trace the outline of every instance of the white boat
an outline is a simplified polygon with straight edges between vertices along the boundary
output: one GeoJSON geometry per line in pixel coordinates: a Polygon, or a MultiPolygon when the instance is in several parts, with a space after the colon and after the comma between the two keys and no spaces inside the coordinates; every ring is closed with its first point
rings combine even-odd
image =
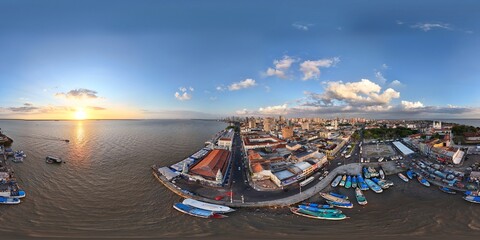
{"type": "Polygon", "coordinates": [[[324,198],[325,199],[329,200],[333,202],[342,203],[346,204],[350,203],[350,201],[346,199],[339,197],[337,197],[327,193],[320,192],[320,196],[324,198]]]}
{"type": "Polygon", "coordinates": [[[15,191],[11,191],[9,188],[8,190],[2,191],[0,191],[0,197],[13,198],[24,198],[26,195],[24,191],[23,190],[15,191]]]}
{"type": "Polygon", "coordinates": [[[409,180],[406,176],[401,173],[398,173],[399,178],[403,180],[405,182],[409,182],[409,180]]]}
{"type": "Polygon", "coordinates": [[[183,204],[191,206],[197,208],[210,211],[217,213],[226,213],[235,211],[235,210],[229,207],[221,205],[207,203],[192,199],[188,198],[182,201],[183,204]]]}

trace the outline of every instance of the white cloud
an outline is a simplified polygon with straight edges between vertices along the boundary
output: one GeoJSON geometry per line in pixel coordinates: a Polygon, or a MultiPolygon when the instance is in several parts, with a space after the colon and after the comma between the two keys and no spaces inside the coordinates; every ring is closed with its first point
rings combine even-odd
{"type": "Polygon", "coordinates": [[[392,99],[400,97],[400,93],[391,88],[386,89],[385,91],[381,92],[381,86],[367,79],[363,79],[358,82],[352,82],[344,83],[340,81],[328,82],[324,92],[321,94],[315,94],[310,96],[324,104],[331,105],[337,102],[342,102],[351,105],[366,105],[371,106],[388,104],[392,99]]]}
{"type": "Polygon", "coordinates": [[[399,25],[403,25],[405,23],[399,20],[397,20],[396,23],[399,25]]]}
{"type": "Polygon", "coordinates": [[[333,66],[337,64],[340,60],[337,56],[333,58],[327,59],[320,59],[315,61],[307,60],[301,63],[300,66],[300,70],[304,75],[305,76],[301,79],[304,80],[308,80],[313,78],[317,79],[320,75],[320,68],[328,68],[333,66]]]}
{"type": "Polygon", "coordinates": [[[419,101],[415,102],[405,101],[401,101],[401,104],[404,109],[412,109],[423,108],[425,107],[424,104],[419,101]]]}
{"type": "Polygon", "coordinates": [[[413,28],[420,29],[426,32],[427,32],[434,29],[440,29],[453,30],[453,29],[450,24],[440,23],[417,23],[417,24],[410,26],[413,28]]]}
{"type": "Polygon", "coordinates": [[[180,87],[179,89],[181,92],[185,92],[188,90],[184,87],[180,87]]]}
{"type": "Polygon", "coordinates": [[[385,69],[389,69],[389,66],[388,65],[384,63],[383,65],[382,63],[382,68],[385,69]]]}
{"type": "Polygon", "coordinates": [[[95,99],[99,98],[97,91],[88,89],[80,88],[79,89],[75,89],[68,91],[70,92],[63,93],[65,92],[56,93],[55,96],[56,97],[71,99],[95,99]]]}
{"type": "Polygon", "coordinates": [[[177,100],[184,101],[190,100],[192,96],[186,92],[182,92],[184,93],[182,94],[178,92],[174,92],[176,93],[174,95],[177,100]]]}
{"type": "Polygon", "coordinates": [[[225,87],[223,86],[217,86],[216,89],[218,91],[224,91],[225,89],[225,87]]]}
{"type": "Polygon", "coordinates": [[[268,106],[263,108],[259,108],[258,112],[261,114],[269,115],[272,114],[274,115],[283,114],[286,112],[287,108],[287,104],[283,104],[283,105],[272,106],[268,106]]]}
{"type": "Polygon", "coordinates": [[[189,89],[189,90],[193,92],[194,90],[194,88],[190,86],[189,89]]]}
{"type": "Polygon", "coordinates": [[[232,84],[228,86],[228,88],[230,91],[234,91],[247,88],[253,87],[257,85],[255,80],[251,79],[246,79],[244,80],[239,82],[233,83],[232,84]]]}
{"type": "Polygon", "coordinates": [[[274,68],[268,68],[265,74],[268,76],[276,76],[280,78],[287,78],[286,73],[291,66],[296,60],[290,57],[285,55],[282,59],[278,60],[274,60],[274,62],[273,62],[275,66],[274,68]]]}
{"type": "Polygon", "coordinates": [[[304,31],[308,31],[310,26],[312,26],[312,24],[304,24],[296,22],[297,23],[293,23],[292,26],[297,29],[300,30],[304,31]]]}

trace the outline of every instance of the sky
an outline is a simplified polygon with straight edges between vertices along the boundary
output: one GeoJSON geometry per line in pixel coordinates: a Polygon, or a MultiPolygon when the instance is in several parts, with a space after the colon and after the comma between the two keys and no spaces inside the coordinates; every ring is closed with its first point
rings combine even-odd
{"type": "Polygon", "coordinates": [[[428,118],[480,118],[480,13],[480,1],[391,1],[387,0],[329,1],[121,1],[72,1],[66,0],[44,1],[0,0],[0,118],[43,119],[101,119],[214,118],[233,116],[342,117],[423,119],[428,118]]]}

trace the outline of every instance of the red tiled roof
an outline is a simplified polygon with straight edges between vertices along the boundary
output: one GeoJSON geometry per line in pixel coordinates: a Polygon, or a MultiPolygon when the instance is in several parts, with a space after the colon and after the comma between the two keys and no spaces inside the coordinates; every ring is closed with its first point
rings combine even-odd
{"type": "Polygon", "coordinates": [[[190,173],[196,174],[208,179],[215,179],[219,169],[224,176],[227,165],[227,161],[231,153],[227,150],[219,149],[214,149],[202,160],[196,164],[190,169],[190,173]]]}

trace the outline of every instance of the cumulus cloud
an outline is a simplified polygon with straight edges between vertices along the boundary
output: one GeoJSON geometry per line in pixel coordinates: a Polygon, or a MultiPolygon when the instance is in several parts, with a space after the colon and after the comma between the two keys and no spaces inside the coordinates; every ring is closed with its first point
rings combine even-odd
{"type": "Polygon", "coordinates": [[[398,80],[394,80],[390,83],[390,87],[401,87],[404,85],[398,80]]]}
{"type": "Polygon", "coordinates": [[[98,92],[93,90],[83,88],[80,88],[71,90],[70,91],[65,93],[65,92],[56,93],[55,96],[58,97],[72,99],[94,99],[99,98],[97,94],[98,94],[98,92]]]}
{"type": "Polygon", "coordinates": [[[276,115],[283,114],[286,112],[287,108],[287,104],[283,104],[283,105],[270,106],[264,107],[259,108],[258,112],[261,114],[269,115],[270,114],[276,115]]]}
{"type": "Polygon", "coordinates": [[[311,60],[307,60],[301,63],[300,66],[300,70],[303,74],[304,75],[302,79],[303,81],[308,80],[313,78],[316,79],[320,76],[320,68],[328,68],[336,65],[340,60],[337,56],[333,58],[327,59],[321,59],[313,61],[311,60]]]}
{"type": "Polygon", "coordinates": [[[357,82],[350,82],[344,83],[341,81],[333,81],[326,83],[325,91],[321,94],[309,93],[310,98],[325,105],[331,105],[338,102],[350,105],[366,105],[370,106],[379,105],[387,105],[392,99],[400,97],[400,93],[390,88],[387,89],[381,93],[381,86],[367,79],[363,79],[357,82]]]}
{"type": "Polygon", "coordinates": [[[413,25],[410,27],[417,29],[424,30],[422,31],[427,32],[434,29],[438,29],[453,30],[452,26],[450,24],[442,23],[417,23],[413,25]]]}
{"type": "Polygon", "coordinates": [[[282,59],[278,60],[274,60],[274,62],[273,62],[275,66],[274,68],[268,68],[266,72],[264,73],[268,76],[276,76],[280,78],[287,78],[287,77],[286,73],[291,66],[296,60],[288,56],[284,56],[282,59]]]}
{"type": "Polygon", "coordinates": [[[237,110],[235,113],[238,115],[245,115],[249,114],[249,111],[246,109],[240,109],[242,110],[237,110]]]}
{"type": "Polygon", "coordinates": [[[297,22],[296,22],[292,24],[292,27],[296,28],[296,29],[304,31],[308,31],[310,26],[312,26],[312,24],[304,24],[297,22]]]}
{"type": "Polygon", "coordinates": [[[230,91],[234,91],[243,89],[253,87],[257,85],[255,80],[251,79],[245,79],[245,80],[238,82],[232,83],[232,84],[228,86],[228,88],[230,91]]]}
{"type": "Polygon", "coordinates": [[[404,109],[411,109],[424,108],[424,104],[419,101],[414,102],[406,101],[402,100],[404,101],[401,101],[401,104],[404,109]]]}

